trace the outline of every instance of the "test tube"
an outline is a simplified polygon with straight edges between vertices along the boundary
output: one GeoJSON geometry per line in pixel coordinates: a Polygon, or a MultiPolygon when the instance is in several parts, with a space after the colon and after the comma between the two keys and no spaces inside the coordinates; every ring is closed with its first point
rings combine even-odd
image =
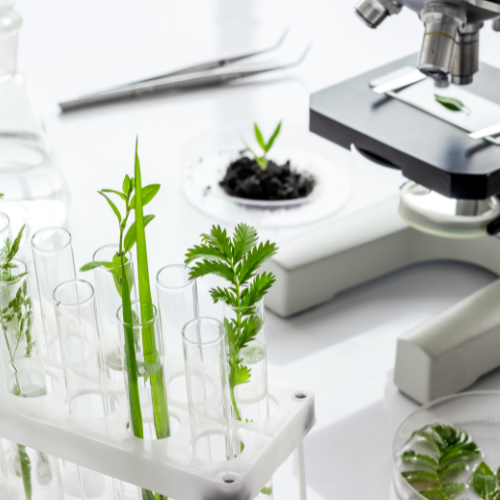
{"type": "Polygon", "coordinates": [[[183,339],[192,445],[194,454],[199,458],[206,461],[217,462],[229,460],[234,457],[230,398],[226,367],[227,363],[226,359],[224,329],[220,322],[212,318],[198,318],[187,323],[183,330],[183,339]]]}
{"type": "Polygon", "coordinates": [[[184,371],[184,365],[182,331],[184,326],[190,321],[198,317],[198,301],[196,280],[189,280],[190,268],[184,264],[174,264],[162,268],[157,274],[156,280],[158,300],[158,306],[160,315],[163,338],[165,345],[165,366],[167,373],[168,392],[169,398],[181,402],[187,402],[187,392],[184,371]]]}
{"type": "Polygon", "coordinates": [[[31,239],[38,288],[45,342],[44,354],[55,361],[61,362],[62,358],[53,303],[53,292],[60,283],[77,278],[76,274],[70,233],[65,229],[57,227],[51,227],[38,230],[31,239]]]}

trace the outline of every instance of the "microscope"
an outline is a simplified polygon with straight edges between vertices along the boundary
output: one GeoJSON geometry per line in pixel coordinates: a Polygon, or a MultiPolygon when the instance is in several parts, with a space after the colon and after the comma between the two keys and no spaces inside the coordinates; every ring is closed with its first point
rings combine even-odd
{"type": "MultiPolygon", "coordinates": [[[[487,0],[361,0],[355,7],[356,14],[371,28],[376,28],[389,16],[398,14],[404,6],[415,11],[425,27],[420,54],[414,54],[314,93],[310,100],[310,130],[326,139],[351,150],[354,157],[376,169],[382,167],[400,169],[406,180],[398,194],[352,214],[339,215],[328,222],[280,245],[280,252],[267,266],[278,277],[265,305],[281,316],[290,316],[330,300],[339,292],[410,265],[434,260],[453,260],[475,264],[500,276],[500,139],[500,69],[479,62],[479,34],[485,22],[492,20],[493,30],[500,31],[500,2],[487,0]],[[463,108],[452,109],[436,101],[439,93],[449,97],[447,102],[463,103],[463,108]]],[[[466,389],[480,377],[500,366],[500,278],[442,313],[398,337],[394,382],[402,392],[422,403],[466,389]]]]}

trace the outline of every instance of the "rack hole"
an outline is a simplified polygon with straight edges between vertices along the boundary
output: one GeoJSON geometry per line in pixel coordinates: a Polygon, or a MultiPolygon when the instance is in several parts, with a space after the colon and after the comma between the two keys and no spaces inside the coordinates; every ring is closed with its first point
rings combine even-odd
{"type": "Polygon", "coordinates": [[[303,399],[307,398],[307,395],[305,393],[301,392],[297,392],[296,394],[295,392],[295,397],[298,399],[303,399]]]}
{"type": "Polygon", "coordinates": [[[222,476],[222,481],[227,484],[231,484],[235,483],[238,477],[236,474],[232,473],[227,473],[222,476]]]}

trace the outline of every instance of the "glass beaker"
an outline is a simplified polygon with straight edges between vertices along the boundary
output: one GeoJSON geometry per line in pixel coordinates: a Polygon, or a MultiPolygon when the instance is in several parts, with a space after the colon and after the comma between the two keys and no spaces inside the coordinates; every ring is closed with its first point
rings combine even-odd
{"type": "Polygon", "coordinates": [[[46,225],[62,225],[66,219],[69,203],[69,198],[63,178],[56,164],[53,151],[48,141],[45,130],[31,99],[23,77],[16,70],[17,40],[22,21],[20,16],[15,11],[0,9],[0,181],[1,191],[5,196],[0,202],[0,208],[9,214],[14,228],[18,230],[23,223],[27,224],[28,234],[46,225]]]}

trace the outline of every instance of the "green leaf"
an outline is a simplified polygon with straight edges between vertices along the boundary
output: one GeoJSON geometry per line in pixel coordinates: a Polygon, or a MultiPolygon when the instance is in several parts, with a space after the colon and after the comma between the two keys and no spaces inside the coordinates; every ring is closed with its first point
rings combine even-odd
{"type": "Polygon", "coordinates": [[[437,489],[430,489],[432,490],[422,491],[420,493],[421,495],[430,500],[449,500],[448,495],[447,497],[446,493],[441,490],[437,489]]]}
{"type": "Polygon", "coordinates": [[[24,492],[27,500],[31,500],[32,498],[31,470],[31,463],[28,455],[25,450],[26,450],[25,446],[18,444],[17,446],[22,478],[23,480],[24,492]]]}
{"type": "Polygon", "coordinates": [[[489,496],[496,490],[497,485],[497,481],[496,477],[494,473],[491,469],[485,462],[481,462],[481,463],[476,470],[472,476],[471,481],[471,485],[473,489],[481,498],[485,500],[489,500],[489,496]]]}
{"type": "MultiPolygon", "coordinates": [[[[155,196],[158,192],[160,188],[160,184],[152,184],[146,186],[142,188],[141,192],[142,196],[142,207],[146,206],[155,196]]],[[[132,199],[130,203],[130,207],[134,209],[135,207],[137,194],[132,197],[132,199]]]]}
{"type": "Polygon", "coordinates": [[[257,246],[255,246],[246,254],[244,259],[238,267],[237,272],[240,284],[243,284],[252,277],[254,273],[263,263],[276,254],[277,250],[276,244],[268,241],[265,243],[261,243],[257,246]]]}
{"type": "Polygon", "coordinates": [[[234,249],[233,258],[233,263],[236,264],[241,260],[252,247],[254,247],[258,240],[258,235],[256,229],[244,223],[241,223],[236,226],[233,238],[233,245],[234,249]]]}
{"type": "Polygon", "coordinates": [[[196,259],[219,260],[225,262],[229,264],[228,257],[224,254],[217,248],[213,246],[205,244],[200,245],[196,245],[192,248],[188,249],[186,256],[185,263],[187,264],[191,262],[196,259]]]}
{"type": "MultiPolygon", "coordinates": [[[[130,226],[128,230],[124,239],[124,251],[127,252],[131,250],[135,244],[137,240],[136,222],[134,221],[130,226]]],[[[155,218],[155,215],[148,215],[144,217],[144,228],[155,218]]]]}
{"type": "Polygon", "coordinates": [[[450,497],[456,496],[458,494],[462,492],[465,488],[465,484],[460,482],[452,482],[454,483],[449,483],[442,486],[442,490],[450,497]]]}
{"type": "Polygon", "coordinates": [[[257,275],[254,280],[250,285],[248,291],[245,295],[242,301],[242,306],[247,307],[256,303],[261,300],[270,289],[276,280],[275,276],[271,273],[264,272],[262,275],[257,275]]]}
{"type": "Polygon", "coordinates": [[[432,490],[438,487],[439,483],[439,479],[435,473],[428,471],[408,471],[402,473],[402,476],[418,491],[432,490]]]}
{"type": "Polygon", "coordinates": [[[438,473],[441,483],[446,483],[451,481],[459,476],[466,471],[467,467],[466,463],[460,462],[456,462],[451,465],[443,469],[438,473]]]}
{"type": "Polygon", "coordinates": [[[226,230],[216,225],[212,226],[210,234],[202,234],[201,236],[203,241],[208,244],[216,248],[225,256],[230,260],[233,254],[233,246],[231,241],[227,234],[226,230]]]}
{"type": "Polygon", "coordinates": [[[273,490],[272,486],[266,486],[268,487],[264,487],[260,492],[261,494],[266,495],[272,495],[273,491],[273,490]]]}
{"type": "Polygon", "coordinates": [[[427,455],[418,454],[412,450],[408,450],[401,455],[402,461],[405,465],[409,466],[422,467],[426,467],[433,471],[438,467],[437,461],[427,455]]]}
{"type": "Polygon", "coordinates": [[[210,294],[214,302],[217,303],[221,301],[236,308],[236,298],[234,294],[228,290],[218,287],[210,289],[210,294]]]}
{"type": "Polygon", "coordinates": [[[255,157],[255,160],[258,164],[262,170],[266,170],[268,165],[268,160],[264,158],[255,157]]]}
{"type": "Polygon", "coordinates": [[[438,95],[434,93],[435,100],[449,110],[454,112],[463,111],[468,109],[460,100],[453,98],[438,95]]]}
{"type": "MultiPolygon", "coordinates": [[[[10,247],[8,247],[8,250],[4,258],[4,266],[12,261],[13,258],[15,257],[19,250],[21,241],[23,234],[23,233],[26,226],[25,223],[21,228],[17,236],[14,241],[10,247]]],[[[19,278],[19,274],[18,276],[14,277],[15,279],[19,278]]],[[[10,244],[10,239],[9,242],[10,244]]]]}
{"type": "MultiPolygon", "coordinates": [[[[149,272],[145,231],[145,219],[143,213],[143,195],[146,191],[142,188],[140,163],[137,151],[139,141],[136,141],[135,162],[135,176],[136,188],[135,215],[137,250],[137,261],[141,319],[142,323],[149,323],[153,317],[153,305],[149,277],[149,272]]],[[[170,432],[166,391],[162,371],[154,373],[150,377],[155,430],[158,440],[169,436],[170,432]]],[[[151,364],[159,363],[160,361],[154,325],[150,323],[142,328],[142,340],[144,352],[144,362],[151,364]]],[[[146,193],[150,200],[158,190],[159,184],[157,188],[150,188],[146,193]]]]}
{"type": "Polygon", "coordinates": [[[472,442],[466,444],[453,447],[449,449],[444,452],[440,459],[440,465],[442,466],[447,465],[455,461],[460,460],[472,460],[480,456],[481,453],[476,443],[472,442]]]}
{"type": "Polygon", "coordinates": [[[271,149],[275,141],[275,140],[279,134],[281,129],[282,122],[280,121],[272,135],[267,144],[265,149],[266,153],[271,149]]]}
{"type": "Polygon", "coordinates": [[[110,206],[117,217],[120,223],[121,223],[122,218],[120,213],[116,206],[108,196],[102,191],[98,191],[98,193],[102,195],[107,201],[110,206]]]}
{"type": "Polygon", "coordinates": [[[128,195],[131,187],[131,183],[129,175],[127,174],[124,179],[122,186],[123,193],[126,195],[128,195]]]}
{"type": "Polygon", "coordinates": [[[80,268],[80,272],[86,272],[102,266],[108,266],[114,263],[112,263],[105,261],[93,261],[84,265],[80,268]]]}
{"type": "Polygon", "coordinates": [[[155,494],[154,493],[150,491],[145,489],[141,489],[142,496],[142,500],[156,500],[155,494]]]}
{"type": "Polygon", "coordinates": [[[256,137],[258,143],[265,153],[267,151],[266,148],[266,144],[264,140],[261,132],[257,124],[255,123],[254,124],[255,137],[256,137]]]}
{"type": "Polygon", "coordinates": [[[230,383],[232,387],[246,383],[248,383],[251,377],[251,370],[246,366],[240,364],[231,368],[230,373],[230,383]]]}
{"type": "Polygon", "coordinates": [[[118,195],[122,200],[127,201],[127,197],[122,193],[118,191],[109,189],[103,189],[99,192],[104,193],[112,193],[118,195]]]}
{"type": "Polygon", "coordinates": [[[198,277],[204,276],[208,274],[213,274],[221,277],[233,283],[235,282],[234,273],[230,266],[220,261],[215,261],[203,260],[202,262],[198,262],[194,265],[190,274],[190,279],[194,279],[198,277]]]}

